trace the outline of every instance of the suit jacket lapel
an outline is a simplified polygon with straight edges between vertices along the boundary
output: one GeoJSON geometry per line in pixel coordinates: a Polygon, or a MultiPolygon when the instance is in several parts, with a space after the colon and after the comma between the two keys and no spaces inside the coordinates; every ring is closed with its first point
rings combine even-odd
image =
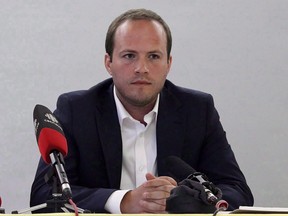
{"type": "Polygon", "coordinates": [[[120,127],[118,119],[117,112],[113,95],[113,84],[111,84],[108,89],[106,88],[104,95],[102,93],[101,103],[97,105],[98,111],[99,112],[96,116],[97,125],[98,125],[99,134],[102,146],[104,156],[105,160],[106,168],[110,184],[112,188],[119,188],[121,179],[122,159],[122,141],[120,127]]]}
{"type": "Polygon", "coordinates": [[[184,137],[184,116],[185,115],[181,114],[182,109],[182,105],[175,95],[172,94],[165,86],[160,95],[159,109],[158,113],[157,122],[157,161],[158,175],[169,175],[166,169],[165,160],[168,156],[173,155],[180,156],[184,137]]]}

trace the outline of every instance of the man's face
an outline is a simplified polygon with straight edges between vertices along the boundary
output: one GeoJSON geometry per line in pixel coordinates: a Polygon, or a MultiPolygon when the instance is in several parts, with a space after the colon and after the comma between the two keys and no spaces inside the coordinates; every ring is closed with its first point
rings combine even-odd
{"type": "Polygon", "coordinates": [[[172,59],[170,56],[167,60],[166,35],[164,29],[159,23],[154,21],[140,20],[133,21],[129,20],[121,24],[115,32],[113,53],[112,60],[108,54],[105,55],[105,67],[112,77],[116,88],[116,92],[118,97],[124,106],[142,107],[151,105],[155,102],[157,95],[161,90],[163,86],[170,68],[172,59]]]}

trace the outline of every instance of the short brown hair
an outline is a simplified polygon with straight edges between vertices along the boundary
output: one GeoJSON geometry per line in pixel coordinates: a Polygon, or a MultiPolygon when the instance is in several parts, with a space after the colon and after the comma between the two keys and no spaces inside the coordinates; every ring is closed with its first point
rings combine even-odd
{"type": "Polygon", "coordinates": [[[164,29],[166,34],[167,44],[167,56],[168,60],[171,52],[172,42],[172,37],[171,32],[169,27],[163,19],[156,13],[150,10],[144,9],[131,9],[122,14],[112,21],[112,22],[109,27],[106,36],[105,45],[106,53],[110,56],[111,62],[112,60],[112,56],[114,48],[114,36],[117,29],[124,21],[129,20],[152,20],[156,21],[161,24],[164,29]]]}

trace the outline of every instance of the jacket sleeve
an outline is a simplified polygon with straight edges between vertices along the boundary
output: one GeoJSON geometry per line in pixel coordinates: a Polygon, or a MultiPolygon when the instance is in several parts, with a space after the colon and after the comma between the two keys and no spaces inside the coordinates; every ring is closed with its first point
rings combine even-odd
{"type": "Polygon", "coordinates": [[[240,169],[230,145],[228,143],[225,132],[221,124],[219,116],[214,106],[213,98],[210,94],[208,97],[205,117],[206,119],[205,138],[203,142],[204,143],[200,159],[199,168],[205,174],[209,177],[209,180],[222,190],[223,194],[223,199],[229,203],[229,210],[232,210],[244,205],[251,206],[254,202],[253,196],[250,189],[247,184],[244,175],[240,169]]]}

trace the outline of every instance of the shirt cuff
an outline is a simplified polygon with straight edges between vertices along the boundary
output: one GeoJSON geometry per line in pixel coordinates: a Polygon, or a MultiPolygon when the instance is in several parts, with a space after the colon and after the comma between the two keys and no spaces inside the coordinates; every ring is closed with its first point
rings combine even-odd
{"type": "Polygon", "coordinates": [[[120,205],[122,200],[124,196],[129,190],[118,190],[114,192],[113,192],[108,199],[104,207],[106,211],[107,211],[113,214],[121,214],[120,205]]]}

